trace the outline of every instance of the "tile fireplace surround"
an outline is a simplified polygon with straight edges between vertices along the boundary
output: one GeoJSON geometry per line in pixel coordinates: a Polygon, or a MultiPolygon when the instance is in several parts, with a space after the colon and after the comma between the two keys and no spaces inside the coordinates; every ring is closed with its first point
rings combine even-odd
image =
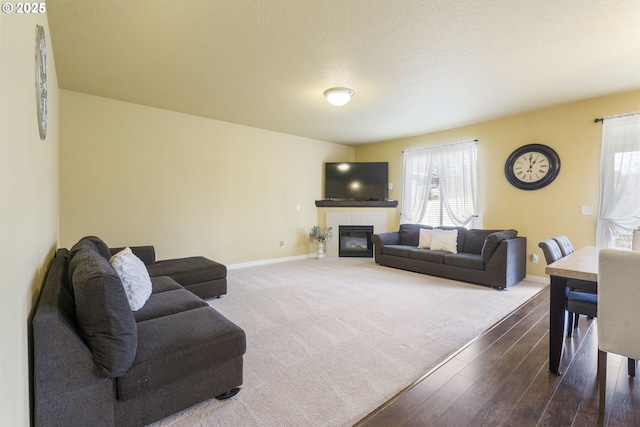
{"type": "Polygon", "coordinates": [[[338,233],[340,225],[364,225],[373,226],[373,234],[387,232],[387,212],[376,213],[370,212],[328,212],[326,215],[326,227],[332,227],[333,231],[333,238],[328,241],[326,245],[326,256],[334,258],[339,256],[339,238],[338,233]]]}

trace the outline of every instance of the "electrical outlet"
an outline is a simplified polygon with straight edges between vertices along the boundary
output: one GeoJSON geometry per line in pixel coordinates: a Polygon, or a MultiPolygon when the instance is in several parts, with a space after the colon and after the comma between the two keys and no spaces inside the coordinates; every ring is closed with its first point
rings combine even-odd
{"type": "Polygon", "coordinates": [[[531,263],[536,264],[538,263],[538,258],[537,254],[532,254],[531,259],[531,263]]]}
{"type": "Polygon", "coordinates": [[[285,248],[285,241],[281,241],[280,243],[280,247],[283,248],[285,248]]]}

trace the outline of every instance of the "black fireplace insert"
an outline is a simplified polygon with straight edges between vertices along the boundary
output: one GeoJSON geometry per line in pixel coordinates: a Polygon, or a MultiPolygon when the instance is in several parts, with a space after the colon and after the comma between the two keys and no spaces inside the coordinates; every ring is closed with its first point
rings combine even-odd
{"type": "Polygon", "coordinates": [[[373,226],[366,226],[354,225],[342,226],[339,226],[339,257],[373,257],[373,245],[371,240],[373,233],[373,226]]]}

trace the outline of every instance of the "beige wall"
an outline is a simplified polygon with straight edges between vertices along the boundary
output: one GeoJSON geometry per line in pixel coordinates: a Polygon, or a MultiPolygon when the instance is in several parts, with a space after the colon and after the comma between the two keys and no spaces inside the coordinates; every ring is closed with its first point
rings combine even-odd
{"type": "MultiPolygon", "coordinates": [[[[601,124],[594,124],[595,118],[640,110],[640,91],[633,91],[589,100],[440,132],[360,147],[356,151],[356,161],[389,161],[390,180],[395,184],[389,198],[401,200],[402,192],[402,150],[472,139],[479,139],[479,171],[484,224],[485,228],[516,228],[520,234],[528,238],[527,254],[537,253],[541,261],[537,265],[527,261],[527,274],[544,276],[545,259],[537,245],[543,239],[562,234],[569,236],[575,247],[595,244],[596,218],[599,193],[599,166],[601,131],[601,124]],[[548,145],[557,151],[561,160],[561,171],[555,181],[545,188],[535,191],[519,190],[509,184],[504,175],[504,163],[512,151],[521,146],[529,143],[539,143],[548,145]],[[581,206],[594,206],[594,216],[581,215],[581,206]]],[[[400,207],[395,215],[398,225],[400,207]]]]}
{"type": "Polygon", "coordinates": [[[69,247],[85,235],[96,234],[112,246],[125,245],[154,244],[159,258],[202,255],[226,264],[233,264],[300,256],[314,252],[306,235],[318,219],[314,201],[322,196],[322,174],[324,161],[354,160],[355,148],[126,103],[68,91],[61,91],[61,147],[60,156],[61,216],[60,229],[62,246],[69,247]]]}
{"type": "Polygon", "coordinates": [[[0,242],[0,264],[2,293],[0,315],[0,364],[2,385],[0,393],[0,426],[29,426],[29,319],[49,263],[57,246],[58,233],[58,95],[56,74],[50,42],[47,46],[48,84],[48,109],[49,123],[46,141],[40,140],[36,116],[36,101],[34,77],[35,25],[44,25],[48,42],[50,39],[45,15],[21,15],[0,13],[0,242]]]}

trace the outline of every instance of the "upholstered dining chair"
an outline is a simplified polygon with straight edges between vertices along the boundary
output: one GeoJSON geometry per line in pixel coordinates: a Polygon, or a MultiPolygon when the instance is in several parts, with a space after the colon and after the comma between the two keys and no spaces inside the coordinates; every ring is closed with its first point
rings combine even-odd
{"type": "Polygon", "coordinates": [[[564,257],[560,248],[556,241],[553,239],[547,239],[539,242],[538,246],[542,249],[547,265],[552,263],[564,257]]]}
{"type": "MultiPolygon", "coordinates": [[[[567,279],[567,292],[566,290],[567,304],[566,308],[567,314],[567,336],[571,338],[573,329],[577,326],[580,313],[592,318],[597,315],[597,304],[596,285],[593,283],[575,279],[567,279]]],[[[538,245],[543,251],[547,265],[560,259],[572,252],[573,252],[573,248],[567,237],[566,239],[565,250],[570,247],[571,252],[564,253],[556,238],[552,238],[542,241],[538,245]]]]}
{"type": "Polygon", "coordinates": [[[599,414],[605,414],[606,396],[606,385],[607,353],[613,353],[628,357],[630,371],[632,362],[635,370],[635,362],[640,356],[640,315],[638,311],[640,304],[640,292],[638,292],[640,273],[640,252],[609,249],[604,249],[599,252],[598,308],[597,312],[598,322],[598,371],[599,393],[599,414]]]}
{"type": "MultiPolygon", "coordinates": [[[[570,279],[568,285],[569,290],[567,296],[567,310],[569,313],[569,319],[573,321],[573,326],[574,330],[578,326],[580,314],[586,314],[589,318],[593,318],[596,314],[597,310],[597,297],[590,295],[585,295],[581,293],[584,292],[591,294],[597,294],[597,287],[596,283],[592,282],[570,279]]],[[[570,239],[565,235],[553,237],[560,249],[564,257],[575,251],[570,239]]],[[[571,329],[569,329],[568,336],[571,337],[571,329]]]]}
{"type": "Polygon", "coordinates": [[[567,236],[556,236],[552,238],[555,240],[559,247],[563,256],[563,257],[568,255],[574,252],[574,248],[572,244],[567,236]]]}

